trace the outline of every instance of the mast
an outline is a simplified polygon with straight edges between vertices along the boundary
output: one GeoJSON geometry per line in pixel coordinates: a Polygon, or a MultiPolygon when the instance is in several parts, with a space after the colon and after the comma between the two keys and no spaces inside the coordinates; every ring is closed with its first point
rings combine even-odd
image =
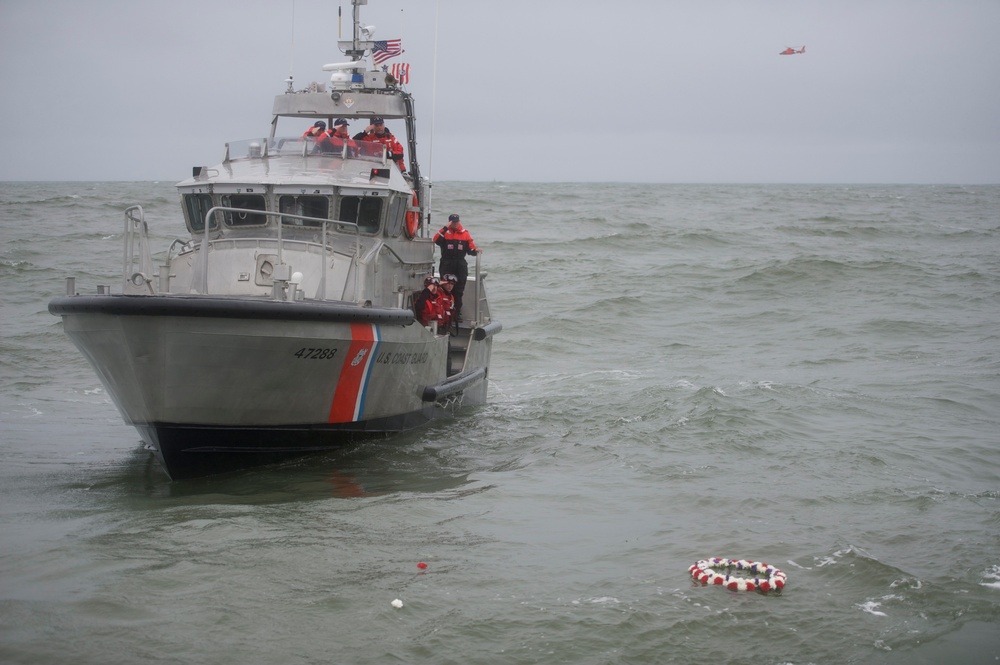
{"type": "Polygon", "coordinates": [[[356,60],[360,59],[356,52],[359,50],[360,32],[360,15],[359,4],[367,4],[367,0],[352,0],[353,10],[353,51],[352,58],[356,60]]]}
{"type": "Polygon", "coordinates": [[[361,40],[360,13],[359,5],[367,5],[367,0],[351,0],[353,8],[352,13],[353,28],[352,35],[351,48],[346,51],[346,55],[350,56],[353,62],[362,60],[367,46],[361,42],[368,40],[361,40]]]}

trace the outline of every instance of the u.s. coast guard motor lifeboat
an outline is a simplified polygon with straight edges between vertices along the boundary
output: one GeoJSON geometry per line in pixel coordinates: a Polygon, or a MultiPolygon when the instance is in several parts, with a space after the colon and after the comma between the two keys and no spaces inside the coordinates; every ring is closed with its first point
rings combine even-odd
{"type": "Polygon", "coordinates": [[[62,317],[64,329],[92,365],[127,423],[134,425],[172,479],[205,475],[334,447],[362,434],[389,433],[416,427],[459,406],[485,401],[493,335],[502,329],[490,312],[479,255],[469,277],[462,323],[454,334],[415,322],[412,301],[434,269],[433,244],[426,230],[429,186],[418,165],[412,95],[367,62],[374,43],[359,23],[358,0],[353,0],[354,39],[339,43],[349,61],[325,66],[331,81],[295,91],[290,80],[285,92],[275,98],[269,136],[226,144],[223,162],[211,167],[195,167],[191,177],[177,184],[188,237],[175,240],[159,262],[151,259],[142,207],[125,210],[125,253],[121,293],[100,285],[95,295],[77,295],[74,278],[67,279],[67,295],[51,300],[48,311],[62,317]],[[337,117],[365,124],[376,115],[405,127],[406,174],[392,162],[380,142],[345,143],[335,152],[322,151],[301,130],[320,119],[330,128],[337,117]]]}

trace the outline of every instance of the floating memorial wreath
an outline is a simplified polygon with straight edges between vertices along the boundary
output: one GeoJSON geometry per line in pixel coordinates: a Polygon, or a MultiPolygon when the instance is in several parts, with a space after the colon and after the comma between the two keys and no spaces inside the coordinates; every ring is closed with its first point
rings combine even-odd
{"type": "Polygon", "coordinates": [[[721,585],[732,591],[759,591],[782,590],[787,580],[787,575],[769,564],[744,560],[713,558],[698,561],[690,567],[689,571],[694,579],[704,585],[721,585]]]}

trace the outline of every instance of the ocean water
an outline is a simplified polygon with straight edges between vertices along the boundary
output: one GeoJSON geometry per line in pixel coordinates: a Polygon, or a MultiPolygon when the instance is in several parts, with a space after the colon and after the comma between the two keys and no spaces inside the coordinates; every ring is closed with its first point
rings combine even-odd
{"type": "Polygon", "coordinates": [[[142,203],[161,252],[183,231],[172,183],[0,183],[0,661],[7,663],[457,663],[760,663],[992,663],[1000,661],[1000,186],[791,186],[447,183],[434,186],[435,221],[459,211],[483,252],[494,312],[505,326],[495,343],[489,403],[421,430],[283,464],[209,479],[169,483],[45,305],[75,275],[80,293],[120,284],[123,208],[142,203]],[[782,593],[740,593],[693,583],[688,567],[711,556],[766,561],[789,575],[782,593]]]}

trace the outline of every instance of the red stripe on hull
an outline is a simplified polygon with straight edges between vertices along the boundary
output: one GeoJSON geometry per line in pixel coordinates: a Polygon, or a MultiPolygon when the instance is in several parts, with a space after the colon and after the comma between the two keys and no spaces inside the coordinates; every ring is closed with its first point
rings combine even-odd
{"type": "Polygon", "coordinates": [[[351,323],[352,342],[346,355],[328,417],[328,423],[339,423],[352,422],[359,419],[358,406],[363,394],[367,369],[371,366],[370,356],[373,352],[376,341],[374,325],[369,324],[351,323]]]}

